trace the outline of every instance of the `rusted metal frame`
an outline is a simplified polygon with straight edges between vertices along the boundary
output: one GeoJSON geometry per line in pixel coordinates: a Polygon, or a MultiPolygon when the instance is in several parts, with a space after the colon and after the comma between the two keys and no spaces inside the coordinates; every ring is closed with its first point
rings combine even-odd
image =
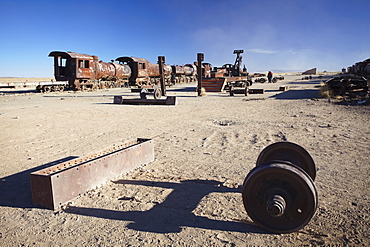
{"type": "Polygon", "coordinates": [[[148,86],[144,85],[146,86],[142,86],[137,88],[131,88],[131,92],[133,93],[133,92],[137,93],[138,92],[140,93],[143,88],[145,88],[150,92],[154,92],[154,89],[152,85],[148,86]]]}
{"type": "Polygon", "coordinates": [[[124,99],[123,96],[114,96],[114,104],[119,104],[138,105],[176,105],[177,103],[176,96],[167,96],[166,99],[124,99]]]}
{"type": "Polygon", "coordinates": [[[264,89],[248,89],[248,94],[264,94],[264,89]]]}
{"type": "Polygon", "coordinates": [[[248,94],[248,89],[247,87],[245,88],[231,88],[229,94],[231,95],[229,96],[234,96],[236,94],[244,94],[246,97],[248,94]]]}
{"type": "Polygon", "coordinates": [[[246,96],[249,94],[264,94],[264,89],[251,89],[247,87],[245,88],[231,88],[229,94],[230,92],[230,96],[234,96],[236,94],[244,94],[246,96]]]}
{"type": "Polygon", "coordinates": [[[197,64],[198,62],[197,66],[198,80],[198,85],[197,90],[198,92],[198,96],[201,96],[202,94],[202,61],[204,61],[204,54],[202,53],[198,53],[197,56],[197,64]]]}
{"type": "Polygon", "coordinates": [[[289,90],[289,87],[287,86],[280,86],[279,89],[279,91],[284,91],[284,92],[289,90]]]}
{"type": "Polygon", "coordinates": [[[154,160],[154,145],[151,139],[140,138],[109,149],[80,158],[69,161],[31,173],[30,178],[33,203],[37,206],[55,210],[62,205],[78,196],[83,194],[90,190],[102,185],[110,180],[119,176],[139,166],[150,162],[154,160]]]}
{"type": "Polygon", "coordinates": [[[223,91],[225,87],[227,82],[227,78],[221,77],[217,78],[202,78],[202,86],[206,91],[207,92],[221,92],[223,91]]]}

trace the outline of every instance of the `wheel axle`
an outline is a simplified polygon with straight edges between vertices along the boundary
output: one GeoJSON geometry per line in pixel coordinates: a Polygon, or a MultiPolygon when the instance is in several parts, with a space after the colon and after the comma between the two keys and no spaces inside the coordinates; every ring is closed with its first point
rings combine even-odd
{"type": "Polygon", "coordinates": [[[279,217],[283,215],[285,210],[286,204],[286,203],[283,197],[279,195],[274,195],[268,200],[267,204],[266,209],[269,215],[270,215],[273,217],[279,217]]]}
{"type": "Polygon", "coordinates": [[[242,194],[244,206],[249,216],[259,227],[270,232],[279,233],[288,233],[296,231],[304,227],[311,219],[315,213],[318,206],[317,191],[314,182],[316,171],[315,163],[306,150],[296,144],[288,142],[281,142],[270,145],[263,150],[257,159],[256,166],[249,172],[244,181],[242,194]]]}

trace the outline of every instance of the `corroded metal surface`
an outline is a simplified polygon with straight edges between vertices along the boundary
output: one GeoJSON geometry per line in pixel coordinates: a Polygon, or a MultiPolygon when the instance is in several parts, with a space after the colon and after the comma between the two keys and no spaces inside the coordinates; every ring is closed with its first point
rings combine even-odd
{"type": "Polygon", "coordinates": [[[270,232],[279,233],[288,233],[296,231],[304,227],[309,222],[316,212],[318,205],[318,197],[316,188],[313,181],[307,173],[299,167],[284,161],[268,161],[257,166],[251,170],[244,181],[242,194],[244,206],[251,219],[260,227],[270,232]]]}
{"type": "Polygon", "coordinates": [[[224,89],[226,85],[227,79],[222,77],[220,78],[202,78],[202,86],[206,91],[207,92],[222,92],[224,89]]]}
{"type": "Polygon", "coordinates": [[[118,87],[124,85],[128,80],[131,75],[131,70],[129,66],[124,64],[120,64],[112,62],[108,63],[99,61],[97,56],[93,56],[71,52],[52,51],[54,52],[50,52],[49,57],[54,57],[54,76],[57,81],[68,81],[68,89],[79,90],[83,90],[88,88],[93,89],[97,88],[114,87],[112,86],[118,87]]]}
{"type": "Polygon", "coordinates": [[[113,103],[115,104],[119,104],[138,105],[176,105],[177,103],[176,96],[168,96],[164,99],[146,99],[142,98],[138,99],[126,99],[122,97],[124,96],[114,96],[114,100],[113,103]]]}
{"type": "Polygon", "coordinates": [[[137,139],[109,149],[80,158],[69,161],[31,173],[30,177],[33,203],[38,206],[44,207],[50,209],[55,209],[74,198],[98,186],[102,185],[108,181],[121,175],[143,164],[149,163],[154,160],[154,145],[152,140],[139,138],[137,139]]]}
{"type": "Polygon", "coordinates": [[[326,81],[325,83],[328,87],[333,97],[334,96],[340,96],[353,98],[360,97],[360,96],[364,97],[370,93],[370,81],[363,77],[356,76],[342,75],[344,76],[335,77],[326,81]]]}
{"type": "Polygon", "coordinates": [[[267,161],[276,160],[284,161],[288,161],[295,165],[300,167],[307,173],[308,173],[312,180],[315,180],[316,174],[316,166],[314,161],[311,155],[302,147],[297,144],[290,142],[278,142],[272,144],[267,147],[262,151],[257,159],[256,164],[257,166],[267,161]]]}

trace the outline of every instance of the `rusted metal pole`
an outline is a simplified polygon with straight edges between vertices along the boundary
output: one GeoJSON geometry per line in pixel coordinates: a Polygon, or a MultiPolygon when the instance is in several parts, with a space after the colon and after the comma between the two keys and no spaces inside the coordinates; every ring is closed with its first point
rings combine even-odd
{"type": "Polygon", "coordinates": [[[163,56],[158,56],[158,62],[160,74],[160,82],[162,94],[162,96],[165,96],[166,94],[166,89],[164,79],[164,70],[163,65],[165,62],[165,57],[163,56]]]}
{"type": "Polygon", "coordinates": [[[204,54],[202,53],[198,53],[197,56],[197,60],[198,66],[197,64],[198,81],[198,85],[197,89],[198,93],[198,96],[201,96],[202,82],[202,61],[204,61],[204,54]]]}

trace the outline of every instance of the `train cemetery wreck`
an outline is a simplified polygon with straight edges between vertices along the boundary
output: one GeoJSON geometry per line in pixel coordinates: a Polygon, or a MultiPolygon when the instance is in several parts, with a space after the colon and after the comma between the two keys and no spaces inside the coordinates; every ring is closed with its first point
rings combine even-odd
{"type": "Polygon", "coordinates": [[[369,90],[370,82],[363,77],[352,75],[341,75],[343,76],[338,76],[328,80],[325,83],[327,86],[331,97],[336,97],[340,96],[346,98],[350,100],[356,100],[367,99],[370,92],[369,90]]]}
{"type": "MultiPolygon", "coordinates": [[[[92,56],[68,52],[52,52],[57,68],[56,81],[31,84],[40,92],[1,94],[2,111],[0,115],[5,129],[1,142],[3,154],[0,200],[2,228],[0,239],[11,246],[20,239],[34,238],[33,242],[73,244],[80,235],[78,246],[97,245],[174,245],[184,243],[205,246],[245,245],[251,243],[262,245],[321,245],[328,244],[351,245],[367,245],[368,196],[366,192],[368,156],[362,154],[367,152],[369,136],[367,131],[368,105],[361,102],[354,107],[344,104],[332,104],[332,100],[318,98],[320,86],[325,84],[333,97],[351,99],[360,102],[368,101],[369,89],[368,77],[363,73],[364,64],[357,66],[357,76],[344,74],[334,77],[334,73],[310,75],[301,79],[302,74],[276,74],[272,83],[267,83],[266,74],[249,74],[242,65],[242,50],[235,50],[236,62],[216,68],[204,61],[204,54],[198,54],[198,61],[191,65],[168,67],[164,57],[159,55],[157,63],[134,57],[120,57],[110,63],[105,63],[92,56]],[[94,152],[112,143],[120,144],[99,152],[94,152]],[[197,97],[204,89],[208,97],[197,97]]],[[[15,86],[7,83],[4,87],[15,86]]]]}
{"type": "MultiPolygon", "coordinates": [[[[314,215],[318,205],[318,196],[314,181],[316,174],[316,166],[310,154],[303,148],[295,143],[287,142],[277,142],[265,148],[258,157],[255,168],[251,170],[244,180],[242,192],[243,204],[248,214],[257,225],[270,232],[277,233],[288,233],[296,231],[304,227],[314,215]]],[[[103,185],[107,182],[154,160],[154,145],[151,139],[138,138],[138,139],[102,151],[36,171],[30,174],[32,197],[34,205],[54,210],[59,209],[75,198],[84,194],[88,191],[103,185]]]]}
{"type": "MultiPolygon", "coordinates": [[[[156,64],[150,63],[147,59],[132,57],[119,57],[108,63],[98,60],[98,56],[93,56],[71,52],[51,51],[49,57],[54,57],[54,72],[55,80],[49,81],[34,82],[0,83],[0,88],[14,88],[36,86],[36,92],[60,92],[66,90],[74,90],[81,91],[122,87],[130,87],[133,92],[140,92],[140,99],[132,100],[128,99],[120,100],[116,99],[114,103],[125,104],[155,104],[170,105],[177,104],[173,97],[167,102],[159,97],[166,96],[166,88],[181,83],[197,83],[197,92],[199,96],[207,92],[228,92],[230,96],[254,94],[264,94],[264,89],[249,88],[253,84],[267,82],[266,74],[257,73],[249,74],[243,62],[242,57],[243,50],[234,50],[236,57],[234,64],[229,63],[219,67],[213,67],[210,63],[204,62],[204,53],[197,53],[197,61],[192,64],[178,65],[171,65],[165,64],[165,56],[159,56],[156,64]],[[153,96],[155,100],[146,98],[147,96],[153,96]]],[[[340,96],[349,99],[367,100],[369,93],[369,59],[351,66],[340,75],[325,82],[329,92],[327,97],[336,97],[340,96]]],[[[301,79],[311,80],[317,72],[316,68],[303,72],[302,75],[309,75],[301,79]]],[[[278,75],[271,78],[273,83],[284,80],[284,76],[278,75]]],[[[279,88],[280,91],[287,91],[289,87],[284,86],[279,88]]]]}
{"type": "MultiPolygon", "coordinates": [[[[310,154],[303,148],[295,143],[287,142],[277,142],[265,148],[260,154],[256,163],[256,167],[249,172],[244,181],[242,191],[243,204],[248,214],[255,223],[263,229],[275,233],[288,233],[300,230],[312,219],[318,206],[318,198],[314,180],[316,176],[316,166],[310,154]]],[[[176,97],[167,95],[166,88],[169,84],[179,80],[174,74],[178,75],[180,70],[176,65],[172,71],[178,71],[171,76],[170,67],[165,66],[165,56],[159,56],[157,65],[150,64],[147,60],[129,57],[121,57],[116,59],[120,64],[97,62],[97,57],[72,53],[52,52],[49,56],[54,56],[56,80],[68,80],[69,89],[81,90],[128,85],[137,86],[131,89],[131,93],[139,93],[140,98],[133,99],[122,96],[114,96],[113,104],[154,105],[176,105],[176,97]],[[111,78],[113,84],[104,83],[91,80],[91,65],[94,69],[93,78],[98,79],[106,79],[111,78]],[[66,71],[75,71],[76,67],[76,72],[68,75],[66,71]],[[107,75],[106,71],[111,71],[111,75],[107,75]]],[[[154,161],[154,149],[152,140],[140,138],[111,149],[63,163],[31,173],[30,177],[33,203],[38,206],[56,210],[68,202],[92,189],[105,183],[110,180],[142,165],[154,161]]],[[[211,92],[222,92],[227,89],[231,97],[237,94],[263,94],[265,89],[249,89],[253,82],[245,67],[241,68],[243,50],[235,50],[236,60],[234,64],[227,64],[219,68],[212,68],[211,64],[203,63],[204,57],[203,53],[198,53],[197,67],[185,66],[191,73],[183,77],[192,82],[195,70],[204,72],[197,75],[198,82],[196,91],[201,95],[201,89],[211,92]]],[[[49,91],[46,86],[37,91],[49,91]]],[[[288,87],[280,88],[281,91],[287,91],[288,87]]]]}

